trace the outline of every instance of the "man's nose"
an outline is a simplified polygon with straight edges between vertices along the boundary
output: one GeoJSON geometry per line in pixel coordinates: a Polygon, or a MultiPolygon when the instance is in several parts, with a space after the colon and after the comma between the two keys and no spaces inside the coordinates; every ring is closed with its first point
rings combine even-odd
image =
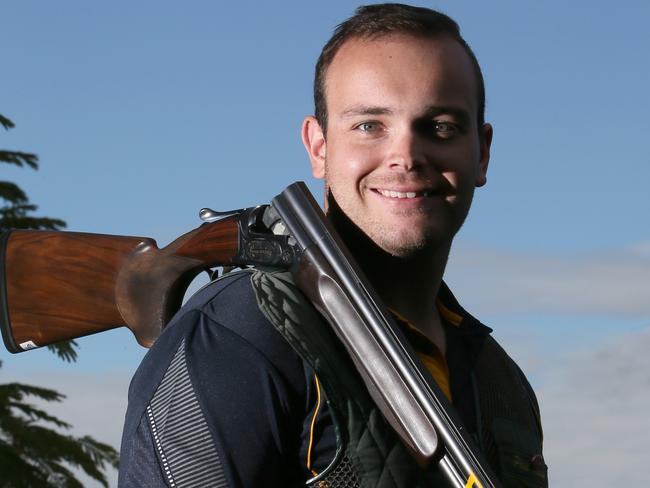
{"type": "Polygon", "coordinates": [[[385,161],[390,168],[397,171],[412,171],[423,165],[426,159],[424,153],[424,142],[418,134],[412,129],[403,129],[405,130],[395,131],[390,139],[390,147],[385,161]]]}

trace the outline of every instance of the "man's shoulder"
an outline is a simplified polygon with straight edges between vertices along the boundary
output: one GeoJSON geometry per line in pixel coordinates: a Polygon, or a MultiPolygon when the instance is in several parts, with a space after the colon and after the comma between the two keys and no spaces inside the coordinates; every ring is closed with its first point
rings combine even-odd
{"type": "Polygon", "coordinates": [[[181,336],[189,336],[195,341],[201,341],[215,334],[236,336],[243,346],[262,351],[274,363],[274,357],[281,358],[291,350],[289,345],[275,329],[259,308],[256,293],[251,282],[252,272],[247,270],[228,274],[208,284],[193,295],[172,319],[160,338],[166,340],[167,335],[174,337],[181,336]],[[203,329],[207,336],[195,337],[198,329],[203,329]]]}
{"type": "MultiPolygon", "coordinates": [[[[173,457],[187,437],[187,425],[204,441],[200,457],[174,458],[179,465],[200,464],[204,452],[217,452],[224,464],[227,477],[247,479],[256,474],[255,462],[265,466],[267,471],[278,468],[299,435],[277,436],[280,431],[300,432],[311,392],[312,371],[259,310],[250,272],[236,272],[225,276],[207,285],[194,294],[175,315],[143,360],[131,383],[123,436],[121,474],[124,479],[138,473],[139,445],[146,445],[149,453],[153,445],[146,435],[160,436],[164,454],[173,457]],[[247,453],[232,457],[233,452],[247,453]]],[[[246,486],[258,486],[252,482],[242,482],[246,486]]]]}
{"type": "Polygon", "coordinates": [[[263,369],[292,385],[298,385],[304,376],[304,363],[282,336],[260,311],[251,282],[252,273],[244,271],[229,274],[205,286],[192,296],[175,315],[144,358],[131,384],[131,395],[148,397],[163,377],[178,350],[182,347],[189,371],[202,376],[202,370],[215,368],[217,364],[222,369],[236,372],[237,368],[256,368],[263,369]]]}
{"type": "Polygon", "coordinates": [[[255,297],[250,282],[251,273],[247,271],[240,271],[227,274],[207,284],[192,295],[170,321],[169,326],[174,326],[177,322],[182,321],[184,316],[193,312],[204,314],[215,320],[221,320],[224,315],[227,321],[227,312],[234,308],[247,307],[255,302],[255,297]]]}

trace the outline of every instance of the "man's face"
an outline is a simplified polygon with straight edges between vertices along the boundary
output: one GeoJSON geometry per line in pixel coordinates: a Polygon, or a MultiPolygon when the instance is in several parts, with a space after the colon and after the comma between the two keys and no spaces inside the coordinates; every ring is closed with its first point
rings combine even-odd
{"type": "Polygon", "coordinates": [[[326,138],[314,118],[307,117],[303,126],[303,138],[311,158],[314,177],[325,178],[326,185],[345,214],[380,247],[390,254],[404,257],[423,249],[449,245],[467,215],[475,187],[485,184],[491,136],[491,126],[477,127],[477,82],[469,56],[456,41],[449,39],[429,39],[400,35],[373,39],[351,39],[342,46],[329,67],[326,78],[326,96],[328,123],[326,138]]]}

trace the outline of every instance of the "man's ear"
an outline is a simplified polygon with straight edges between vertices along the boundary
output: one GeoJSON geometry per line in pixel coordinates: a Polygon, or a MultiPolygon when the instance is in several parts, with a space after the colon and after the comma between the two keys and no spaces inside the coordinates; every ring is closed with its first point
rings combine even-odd
{"type": "Polygon", "coordinates": [[[301,133],[303,143],[310,158],[312,171],[313,176],[318,179],[323,179],[325,175],[326,145],[325,136],[321,127],[317,120],[314,116],[306,116],[303,122],[301,133]]]}
{"type": "Polygon", "coordinates": [[[476,187],[480,187],[485,185],[487,181],[487,173],[490,156],[490,150],[493,134],[493,128],[490,123],[485,123],[481,129],[479,136],[480,154],[479,162],[477,170],[476,187]]]}

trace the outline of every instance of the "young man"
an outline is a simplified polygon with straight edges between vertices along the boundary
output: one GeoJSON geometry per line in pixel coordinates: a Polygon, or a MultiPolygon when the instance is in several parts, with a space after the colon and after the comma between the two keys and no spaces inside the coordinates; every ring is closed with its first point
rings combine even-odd
{"type": "MultiPolygon", "coordinates": [[[[431,10],[392,4],[359,7],[357,14],[340,26],[325,47],[317,64],[315,88],[316,116],[305,118],[302,134],[315,177],[325,179],[328,215],[386,304],[395,313],[414,348],[455,408],[505,486],[546,486],[546,471],[541,452],[542,435],[536,400],[523,374],[489,335],[489,330],[461,308],[441,281],[452,241],[467,215],[475,188],[485,184],[493,128],[484,122],[484,87],[479,65],[451,19],[431,10]]],[[[378,413],[341,350],[312,309],[283,276],[260,272],[231,274],[201,291],[177,314],[143,362],[132,383],[123,439],[119,486],[226,486],[230,487],[299,486],[311,479],[312,486],[447,486],[434,465],[422,470],[411,458],[378,413]]]]}

